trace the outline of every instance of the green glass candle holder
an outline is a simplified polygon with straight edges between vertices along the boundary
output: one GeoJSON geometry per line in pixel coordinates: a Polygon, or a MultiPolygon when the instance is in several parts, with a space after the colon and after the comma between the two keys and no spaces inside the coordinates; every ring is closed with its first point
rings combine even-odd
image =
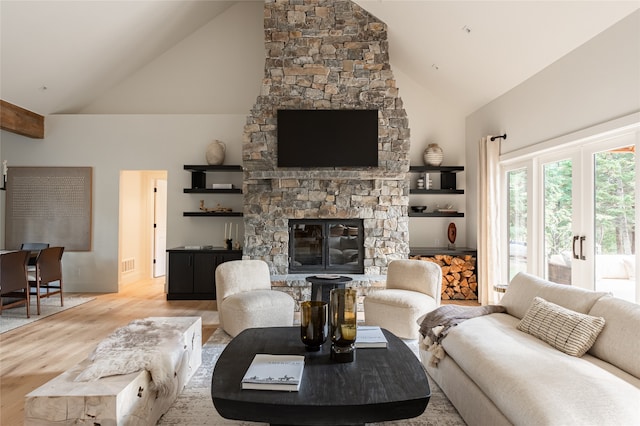
{"type": "Polygon", "coordinates": [[[328,303],[321,301],[305,301],[300,303],[301,321],[301,339],[305,346],[307,351],[318,351],[327,338],[328,334],[328,303]]]}
{"type": "Polygon", "coordinates": [[[355,345],[357,329],[357,290],[348,288],[350,289],[333,289],[330,293],[330,305],[331,343],[331,358],[336,362],[352,362],[355,358],[355,345]]]}

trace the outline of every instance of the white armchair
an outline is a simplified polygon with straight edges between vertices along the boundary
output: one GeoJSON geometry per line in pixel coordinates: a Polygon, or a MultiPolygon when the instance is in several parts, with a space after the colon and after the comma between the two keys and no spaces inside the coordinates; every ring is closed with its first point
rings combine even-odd
{"type": "Polygon", "coordinates": [[[220,324],[221,328],[231,336],[235,336],[245,329],[257,327],[286,326],[293,326],[295,303],[293,298],[286,293],[271,289],[271,283],[269,269],[267,263],[261,260],[235,260],[222,263],[216,269],[216,293],[220,324]]]}
{"type": "Polygon", "coordinates": [[[389,265],[387,275],[386,289],[373,292],[365,297],[364,302],[365,322],[369,325],[377,325],[390,331],[400,338],[411,339],[417,339],[419,328],[417,321],[421,316],[433,310],[439,306],[441,301],[442,271],[439,265],[432,262],[420,260],[394,260],[389,265]]]}

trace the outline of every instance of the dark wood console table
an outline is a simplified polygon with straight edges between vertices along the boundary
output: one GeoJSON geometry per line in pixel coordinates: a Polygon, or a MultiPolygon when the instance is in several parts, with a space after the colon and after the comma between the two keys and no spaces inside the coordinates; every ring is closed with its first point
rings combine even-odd
{"type": "Polygon", "coordinates": [[[242,258],[242,250],[227,250],[221,247],[203,246],[199,248],[181,247],[168,249],[168,283],[167,300],[216,300],[215,270],[218,265],[229,260],[238,260],[242,258]]]}

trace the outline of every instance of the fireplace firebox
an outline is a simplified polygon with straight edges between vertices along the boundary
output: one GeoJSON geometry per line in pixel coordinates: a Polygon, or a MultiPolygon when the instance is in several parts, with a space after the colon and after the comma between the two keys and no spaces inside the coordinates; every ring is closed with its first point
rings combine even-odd
{"type": "Polygon", "coordinates": [[[360,274],[364,273],[364,234],[363,221],[359,219],[289,219],[289,273],[309,273],[313,272],[336,273],[347,273],[360,274]]]}

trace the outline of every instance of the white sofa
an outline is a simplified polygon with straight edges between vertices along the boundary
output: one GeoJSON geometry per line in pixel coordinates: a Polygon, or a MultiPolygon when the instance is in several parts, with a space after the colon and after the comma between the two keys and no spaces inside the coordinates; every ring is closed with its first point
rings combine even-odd
{"type": "Polygon", "coordinates": [[[451,329],[441,343],[447,355],[435,366],[430,366],[431,353],[421,343],[420,355],[430,377],[440,386],[468,425],[640,425],[640,305],[615,298],[606,293],[589,291],[574,287],[552,283],[521,272],[511,282],[500,303],[505,307],[507,313],[496,313],[467,320],[451,329]],[[536,296],[576,312],[604,318],[604,326],[587,353],[580,357],[570,356],[539,339],[517,328],[536,296]]]}

